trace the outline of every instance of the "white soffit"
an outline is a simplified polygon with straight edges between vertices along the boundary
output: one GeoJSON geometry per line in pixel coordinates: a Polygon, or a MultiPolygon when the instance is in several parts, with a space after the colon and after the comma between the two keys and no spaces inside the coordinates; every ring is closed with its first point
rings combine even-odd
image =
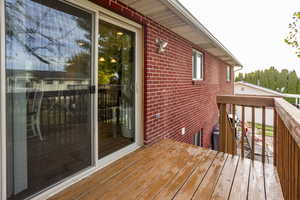
{"type": "Polygon", "coordinates": [[[136,10],[142,14],[150,18],[188,40],[215,56],[227,63],[233,66],[241,66],[241,63],[219,42],[198,20],[185,8],[176,0],[119,0],[123,3],[132,8],[136,10]]]}

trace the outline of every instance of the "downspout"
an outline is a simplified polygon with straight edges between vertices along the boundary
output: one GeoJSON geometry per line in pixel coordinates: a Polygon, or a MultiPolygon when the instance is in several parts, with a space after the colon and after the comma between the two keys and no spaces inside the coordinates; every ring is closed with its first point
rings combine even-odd
{"type": "Polygon", "coordinates": [[[243,66],[241,65],[239,66],[233,66],[235,67],[239,67],[239,69],[233,71],[235,72],[239,71],[243,69],[243,66]]]}
{"type": "Polygon", "coordinates": [[[236,67],[240,67],[238,69],[234,70],[234,82],[233,80],[234,88],[234,96],[235,94],[235,72],[237,72],[243,69],[243,66],[241,65],[239,66],[233,66],[236,67]]]}

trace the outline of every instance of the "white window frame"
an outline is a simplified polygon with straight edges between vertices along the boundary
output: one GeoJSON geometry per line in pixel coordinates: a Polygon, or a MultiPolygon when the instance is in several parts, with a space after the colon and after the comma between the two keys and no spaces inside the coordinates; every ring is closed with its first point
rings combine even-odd
{"type": "Polygon", "coordinates": [[[204,80],[204,54],[202,52],[195,50],[193,50],[192,53],[192,80],[204,80]],[[200,57],[201,62],[198,66],[198,59],[196,58],[200,57]],[[195,66],[196,64],[196,68],[195,66]]]}
{"type": "MultiPolygon", "coordinates": [[[[136,96],[135,99],[136,104],[135,106],[136,110],[135,119],[136,120],[135,127],[135,131],[136,135],[134,144],[124,148],[116,152],[112,155],[101,160],[98,160],[98,127],[97,120],[98,116],[97,109],[93,110],[92,116],[94,119],[92,123],[93,134],[92,137],[92,165],[89,167],[67,178],[56,184],[49,187],[42,191],[38,195],[28,198],[32,200],[42,200],[47,199],[52,196],[101,169],[112,162],[135,150],[143,145],[143,83],[143,75],[144,71],[143,60],[143,34],[142,25],[134,22],[94,3],[88,1],[68,0],[60,0],[60,1],[71,4],[87,11],[93,13],[93,24],[94,28],[93,33],[93,37],[94,41],[97,41],[99,19],[103,20],[105,17],[106,21],[115,20],[115,24],[124,27],[136,33],[136,69],[135,78],[136,76],[135,91],[136,96]]],[[[1,93],[0,102],[0,140],[0,199],[4,200],[7,198],[6,193],[6,118],[5,112],[6,114],[6,90],[5,81],[6,77],[5,72],[5,7],[4,0],[0,0],[0,85],[0,95],[1,93]]],[[[93,57],[92,84],[96,86],[96,95],[98,90],[97,84],[98,80],[98,64],[97,66],[98,58],[98,48],[94,44],[93,51],[93,57]]],[[[94,96],[92,105],[98,105],[97,95],[94,96]]]]}
{"type": "Polygon", "coordinates": [[[226,69],[226,80],[227,82],[231,82],[232,77],[231,70],[231,66],[227,66],[226,69]]]}
{"type": "Polygon", "coordinates": [[[203,129],[202,129],[195,134],[194,135],[194,145],[201,147],[202,147],[203,143],[202,145],[203,141],[202,140],[203,133],[203,129]]]}

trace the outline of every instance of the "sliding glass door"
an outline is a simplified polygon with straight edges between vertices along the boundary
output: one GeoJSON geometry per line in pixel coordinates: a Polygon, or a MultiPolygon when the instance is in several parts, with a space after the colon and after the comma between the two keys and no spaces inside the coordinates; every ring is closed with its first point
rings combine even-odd
{"type": "Polygon", "coordinates": [[[98,50],[98,127],[99,135],[98,133],[99,142],[98,155],[100,159],[117,151],[135,142],[135,62],[136,58],[135,53],[136,47],[135,32],[131,31],[127,29],[113,24],[106,21],[100,20],[99,25],[98,50]]]}
{"type": "MultiPolygon", "coordinates": [[[[91,148],[91,126],[92,120],[91,107],[91,95],[90,91],[92,68],[92,50],[93,16],[88,12],[57,0],[5,0],[6,33],[5,37],[6,47],[6,71],[7,131],[6,135],[7,139],[7,179],[6,177],[8,199],[23,199],[32,195],[91,165],[92,161],[91,148]]],[[[126,108],[124,98],[131,94],[125,92],[130,90],[130,86],[123,87],[126,81],[122,79],[124,84],[117,80],[118,86],[117,93],[121,98],[117,108],[126,108]]],[[[124,110],[119,109],[119,120],[123,122],[128,115],[123,114],[124,110]]],[[[129,59],[123,56],[115,58],[117,59],[124,57],[125,61],[129,59]]],[[[121,79],[126,74],[118,74],[121,79]]],[[[120,69],[112,74],[119,73],[120,69]]],[[[108,91],[112,91],[104,87],[108,91]]]]}

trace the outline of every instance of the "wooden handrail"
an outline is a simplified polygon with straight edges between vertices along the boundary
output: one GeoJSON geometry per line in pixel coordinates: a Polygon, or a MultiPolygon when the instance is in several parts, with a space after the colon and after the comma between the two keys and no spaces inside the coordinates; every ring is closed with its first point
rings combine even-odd
{"type": "Polygon", "coordinates": [[[274,107],[274,98],[270,97],[266,97],[250,96],[243,96],[227,95],[223,95],[221,96],[217,96],[217,103],[220,104],[230,104],[247,106],[251,106],[264,107],[262,106],[269,107],[274,107]]]}
{"type": "MultiPolygon", "coordinates": [[[[273,107],[274,113],[274,125],[273,148],[274,165],[276,165],[282,188],[285,200],[300,200],[300,121],[300,110],[281,98],[276,97],[254,96],[245,96],[223,95],[221,96],[217,96],[217,102],[220,109],[220,138],[222,146],[219,150],[229,153],[236,154],[233,150],[227,147],[232,144],[235,137],[231,137],[232,133],[228,132],[227,128],[229,122],[224,119],[228,118],[228,113],[230,113],[234,116],[236,115],[235,106],[242,106],[242,120],[241,127],[242,131],[241,144],[241,157],[245,156],[244,150],[245,120],[244,115],[245,107],[248,107],[252,108],[251,115],[252,113],[252,118],[251,123],[253,128],[255,125],[255,112],[256,108],[260,108],[262,111],[262,162],[265,163],[266,153],[265,147],[266,143],[265,137],[266,135],[266,108],[273,107]],[[230,108],[233,108],[231,112],[230,108]]],[[[252,134],[251,142],[252,144],[252,150],[250,158],[253,160],[255,159],[254,150],[254,135],[252,134]]]]}
{"type": "Polygon", "coordinates": [[[283,99],[279,98],[275,98],[275,108],[278,114],[284,123],[289,132],[297,144],[299,148],[300,146],[300,111],[294,106],[283,99]]]}
{"type": "Polygon", "coordinates": [[[299,179],[300,173],[300,110],[293,106],[283,99],[275,98],[275,116],[277,125],[276,132],[276,145],[274,146],[275,156],[275,160],[283,192],[285,199],[297,200],[300,199],[300,177],[299,179]]]}

